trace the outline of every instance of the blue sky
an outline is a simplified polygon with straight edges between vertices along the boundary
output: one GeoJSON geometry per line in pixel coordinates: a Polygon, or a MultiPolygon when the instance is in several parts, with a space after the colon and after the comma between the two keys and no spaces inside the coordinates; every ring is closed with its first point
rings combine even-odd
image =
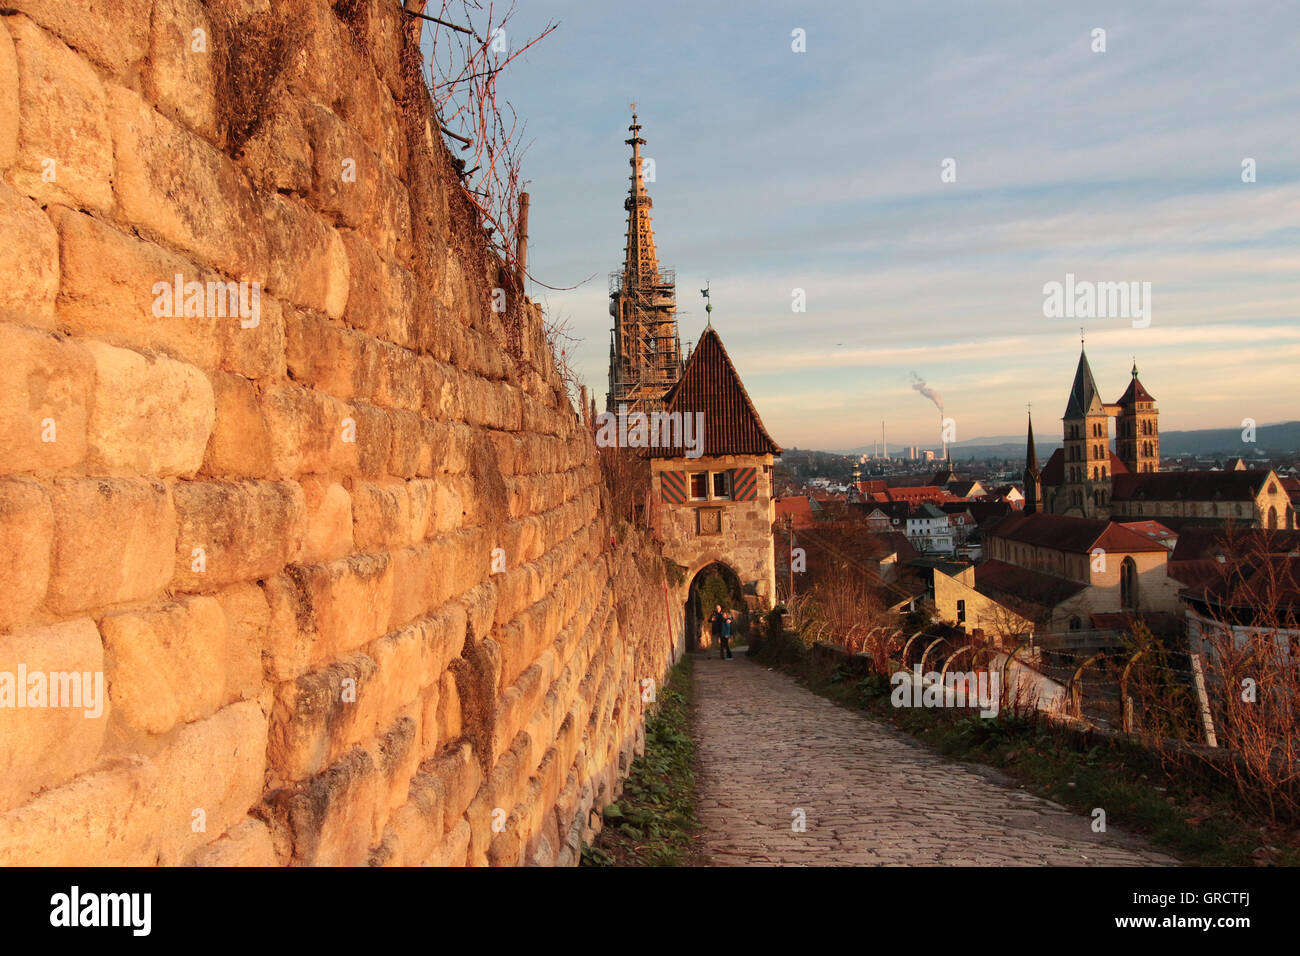
{"type": "Polygon", "coordinates": [[[529,292],[579,336],[578,370],[604,403],[610,326],[606,276],[621,264],[626,219],[629,102],[636,100],[656,175],[650,188],[661,267],[677,269],[681,338],[693,341],[705,323],[699,289],[711,282],[715,323],[770,432],[784,446],[842,448],[870,443],[886,418],[891,442],[937,443],[938,411],[911,387],[913,371],[940,393],[960,439],[1023,433],[1026,402],[1033,403],[1039,433],[1056,435],[1079,352],[1079,320],[1044,318],[1042,285],[1073,273],[1083,281],[1150,281],[1154,300],[1148,329],[1116,317],[1086,321],[1088,354],[1099,388],[1110,401],[1120,397],[1134,355],[1144,383],[1161,405],[1162,429],[1239,426],[1245,416],[1262,423],[1300,418],[1300,4],[1289,2],[1180,3],[646,3],[530,1],[510,21],[509,37],[520,43],[556,20],[559,29],[511,65],[499,88],[527,123],[524,174],[532,197],[529,271],[552,287],[592,280],[568,293],[532,285],[529,292]],[[940,163],[956,160],[956,182],[940,182],[940,163]],[[1258,181],[1242,183],[1241,163],[1253,157],[1258,181]],[[1106,52],[1092,52],[1092,30],[1106,29],[1106,52]],[[806,290],[807,312],[790,309],[795,288],[806,290]],[[806,31],[806,53],[791,51],[794,29],[806,31]]]}

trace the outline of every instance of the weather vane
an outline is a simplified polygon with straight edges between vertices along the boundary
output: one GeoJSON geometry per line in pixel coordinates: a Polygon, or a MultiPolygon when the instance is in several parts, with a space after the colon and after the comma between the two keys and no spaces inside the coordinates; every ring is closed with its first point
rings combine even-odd
{"type": "Polygon", "coordinates": [[[707,320],[706,324],[711,325],[711,313],[712,309],[709,288],[710,282],[706,280],[706,287],[700,291],[706,302],[706,306],[707,320]]]}

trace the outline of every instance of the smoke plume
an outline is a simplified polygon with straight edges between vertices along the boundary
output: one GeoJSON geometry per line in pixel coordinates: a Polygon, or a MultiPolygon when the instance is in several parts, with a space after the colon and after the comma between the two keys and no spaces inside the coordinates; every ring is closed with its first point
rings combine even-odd
{"type": "Polygon", "coordinates": [[[920,376],[914,371],[911,372],[912,382],[912,388],[933,402],[942,414],[944,410],[943,402],[941,396],[934,389],[930,388],[920,376]]]}

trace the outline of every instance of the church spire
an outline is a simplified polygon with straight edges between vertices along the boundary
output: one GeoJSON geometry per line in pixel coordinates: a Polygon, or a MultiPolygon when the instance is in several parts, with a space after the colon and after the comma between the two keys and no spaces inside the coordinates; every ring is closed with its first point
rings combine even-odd
{"type": "Polygon", "coordinates": [[[658,268],[650,211],[653,205],[645,186],[645,162],[640,149],[647,142],[640,134],[641,129],[634,102],[631,124],[628,129],[633,135],[624,142],[632,147],[630,189],[624,206],[628,213],[625,254],[625,281],[634,277],[638,280],[645,278],[652,282],[657,278],[658,268]]]}
{"type": "Polygon", "coordinates": [[[1105,406],[1101,400],[1084,350],[1081,345],[1080,357],[1070,394],[1064,419],[1081,419],[1087,416],[1105,414],[1105,406]]]}
{"type": "Polygon", "coordinates": [[[681,378],[683,364],[676,320],[674,272],[659,268],[650,212],[653,204],[646,190],[647,173],[653,182],[653,160],[642,157],[641,149],[645,144],[634,102],[627,144],[632,146],[630,186],[624,205],[627,215],[625,258],[622,271],[610,274],[610,313],[614,321],[611,340],[609,387],[606,398],[606,410],[617,411],[623,404],[631,411],[650,411],[660,407],[668,390],[681,378]]]}
{"type": "Polygon", "coordinates": [[[1032,413],[1028,412],[1028,427],[1027,440],[1026,463],[1025,469],[1027,474],[1031,472],[1036,473],[1040,472],[1036,451],[1036,447],[1032,427],[1032,413]]]}
{"type": "Polygon", "coordinates": [[[1032,427],[1032,415],[1027,406],[1028,420],[1026,462],[1023,478],[1023,492],[1024,496],[1023,513],[1032,514],[1039,512],[1042,506],[1042,475],[1039,467],[1032,427]]]}

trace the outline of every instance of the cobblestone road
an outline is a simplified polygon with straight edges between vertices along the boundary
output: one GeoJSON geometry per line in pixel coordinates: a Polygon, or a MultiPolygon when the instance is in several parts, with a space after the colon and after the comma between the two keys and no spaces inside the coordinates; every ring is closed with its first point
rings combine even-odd
{"type": "Polygon", "coordinates": [[[696,731],[701,768],[699,812],[704,828],[703,845],[716,865],[1174,865],[1178,862],[1109,826],[1106,833],[1092,833],[1090,819],[1018,789],[995,771],[943,758],[899,731],[834,704],[797,685],[790,677],[752,662],[739,653],[730,663],[702,655],[694,664],[696,731]],[[806,815],[806,833],[792,831],[795,809],[806,815]]]}

